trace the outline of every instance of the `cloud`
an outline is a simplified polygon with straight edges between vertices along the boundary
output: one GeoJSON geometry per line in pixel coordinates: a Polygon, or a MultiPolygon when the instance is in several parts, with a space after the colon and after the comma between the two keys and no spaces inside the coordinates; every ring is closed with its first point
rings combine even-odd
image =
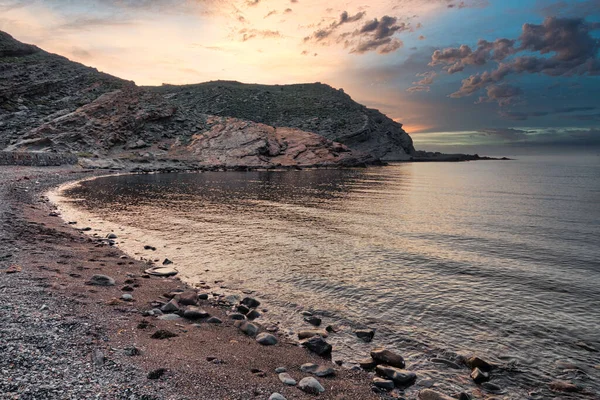
{"type": "Polygon", "coordinates": [[[510,74],[543,74],[549,76],[600,75],[600,62],[598,55],[600,48],[600,41],[590,33],[600,28],[600,23],[590,23],[581,18],[564,18],[548,17],[540,24],[523,24],[521,36],[516,40],[503,38],[490,42],[480,39],[474,51],[467,45],[435,51],[429,66],[443,65],[443,70],[450,74],[461,72],[468,66],[482,67],[494,62],[498,63],[497,69],[471,75],[463,80],[460,88],[449,96],[455,98],[469,96],[483,89],[487,89],[487,97],[481,98],[479,102],[496,101],[502,106],[510,105],[513,98],[521,94],[521,89],[501,83],[510,74]],[[519,52],[527,55],[517,56],[519,52]]]}
{"type": "Polygon", "coordinates": [[[281,32],[272,30],[268,30],[246,29],[246,28],[239,31],[239,33],[241,36],[241,41],[245,42],[252,39],[257,38],[282,38],[281,32]]]}
{"type": "MultiPolygon", "coordinates": [[[[509,119],[523,121],[533,117],[543,117],[551,115],[564,114],[570,114],[576,112],[594,111],[599,108],[595,106],[583,106],[579,107],[561,107],[550,110],[529,111],[527,112],[521,111],[517,112],[507,111],[504,110],[500,111],[500,115],[509,119]]],[[[595,120],[592,115],[581,114],[577,115],[567,115],[566,118],[584,120],[595,120]]]]}
{"type": "Polygon", "coordinates": [[[528,131],[519,129],[509,128],[488,128],[488,129],[479,130],[478,134],[486,136],[490,136],[499,138],[503,140],[510,141],[519,141],[523,140],[527,138],[528,134],[533,133],[533,131],[528,131]]]}
{"type": "Polygon", "coordinates": [[[316,31],[311,35],[304,38],[304,41],[307,42],[312,40],[318,42],[323,40],[329,37],[340,27],[345,24],[360,21],[366,14],[366,12],[362,11],[352,16],[351,17],[347,11],[343,11],[340,16],[338,20],[333,22],[327,27],[316,31]]]}
{"type": "Polygon", "coordinates": [[[422,86],[414,86],[407,89],[405,90],[410,93],[425,92],[429,92],[430,90],[430,86],[424,86],[420,85],[422,86]]]}
{"type": "MultiPolygon", "coordinates": [[[[375,50],[382,54],[390,53],[403,46],[403,42],[393,37],[396,33],[408,30],[410,30],[410,26],[403,22],[399,23],[397,18],[385,15],[379,19],[375,18],[374,20],[366,22],[361,28],[353,33],[352,36],[358,38],[350,53],[358,53],[360,54],[375,50]]],[[[348,41],[346,45],[349,46],[352,42],[348,41]]]]}

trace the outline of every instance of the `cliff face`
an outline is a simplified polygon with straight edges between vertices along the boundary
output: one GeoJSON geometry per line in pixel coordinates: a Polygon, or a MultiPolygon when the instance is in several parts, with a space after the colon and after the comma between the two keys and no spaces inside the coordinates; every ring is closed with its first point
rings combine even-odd
{"type": "Polygon", "coordinates": [[[404,154],[413,150],[411,138],[397,130],[392,133],[379,135],[381,127],[401,129],[399,125],[355,103],[347,96],[324,85],[296,85],[284,87],[285,96],[274,97],[268,94],[250,95],[242,91],[232,91],[223,96],[221,86],[215,83],[178,87],[144,88],[26,44],[20,43],[7,34],[0,31],[0,150],[75,153],[86,158],[85,165],[112,167],[135,163],[184,165],[189,168],[211,166],[223,167],[338,166],[362,165],[376,161],[375,155],[404,154]],[[337,138],[347,144],[341,144],[333,140],[337,138]],[[221,112],[217,109],[226,109],[232,112],[221,112]],[[263,102],[265,96],[272,99],[263,102]]]}
{"type": "Polygon", "coordinates": [[[327,138],[344,144],[355,150],[371,154],[383,160],[405,160],[415,153],[411,137],[402,129],[402,125],[392,120],[376,110],[370,109],[352,100],[350,96],[325,84],[263,85],[224,81],[217,81],[193,85],[149,87],[151,91],[169,96],[170,100],[180,107],[208,114],[233,117],[255,121],[276,127],[292,127],[317,133],[327,138]]]}

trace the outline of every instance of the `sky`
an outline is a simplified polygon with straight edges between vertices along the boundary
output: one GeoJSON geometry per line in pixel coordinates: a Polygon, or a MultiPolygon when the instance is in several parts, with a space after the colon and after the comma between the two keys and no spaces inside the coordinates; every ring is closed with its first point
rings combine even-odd
{"type": "Polygon", "coordinates": [[[418,149],[449,152],[462,151],[493,153],[600,149],[600,0],[186,0],[0,0],[0,29],[23,41],[141,85],[182,84],[224,79],[252,83],[276,84],[322,82],[343,90],[359,102],[379,110],[400,123],[413,138],[418,149]]]}

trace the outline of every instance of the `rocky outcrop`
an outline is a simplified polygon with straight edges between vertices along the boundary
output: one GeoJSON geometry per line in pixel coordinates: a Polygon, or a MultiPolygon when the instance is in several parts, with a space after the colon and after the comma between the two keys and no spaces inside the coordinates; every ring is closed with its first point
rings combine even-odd
{"type": "Polygon", "coordinates": [[[377,160],[372,155],[360,152],[313,132],[286,125],[275,127],[257,122],[228,117],[212,116],[195,103],[185,104],[180,97],[173,94],[141,87],[44,51],[34,46],[22,44],[3,32],[0,36],[0,150],[15,152],[70,153],[79,156],[82,164],[88,167],[145,170],[169,170],[217,168],[335,167],[363,165],[377,160]]]}
{"type": "Polygon", "coordinates": [[[152,91],[163,94],[180,107],[202,113],[240,118],[278,127],[291,127],[317,133],[331,140],[342,143],[355,150],[370,154],[383,160],[408,160],[415,151],[412,140],[399,124],[378,111],[366,107],[353,101],[350,96],[325,84],[266,85],[248,84],[226,81],[216,81],[201,84],[180,86],[168,85],[147,88],[152,91]]]}

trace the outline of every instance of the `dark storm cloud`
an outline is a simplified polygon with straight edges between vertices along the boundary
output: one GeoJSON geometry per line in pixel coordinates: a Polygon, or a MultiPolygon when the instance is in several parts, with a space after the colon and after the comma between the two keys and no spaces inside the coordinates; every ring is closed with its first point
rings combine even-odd
{"type": "MultiPolygon", "coordinates": [[[[511,74],[542,74],[550,76],[600,75],[600,62],[598,55],[600,48],[600,41],[592,36],[591,32],[600,29],[600,23],[590,23],[581,18],[562,18],[548,17],[540,24],[524,24],[518,41],[504,38],[491,42],[480,40],[475,51],[466,45],[434,51],[430,66],[444,65],[443,69],[451,74],[463,71],[466,66],[484,66],[493,61],[498,63],[498,67],[494,70],[472,75],[463,80],[459,90],[451,94],[451,97],[458,98],[471,95],[491,85],[500,86],[501,81],[511,74]],[[529,54],[521,56],[514,56],[522,52],[529,54]]],[[[504,105],[508,104],[505,100],[504,105]]]]}

